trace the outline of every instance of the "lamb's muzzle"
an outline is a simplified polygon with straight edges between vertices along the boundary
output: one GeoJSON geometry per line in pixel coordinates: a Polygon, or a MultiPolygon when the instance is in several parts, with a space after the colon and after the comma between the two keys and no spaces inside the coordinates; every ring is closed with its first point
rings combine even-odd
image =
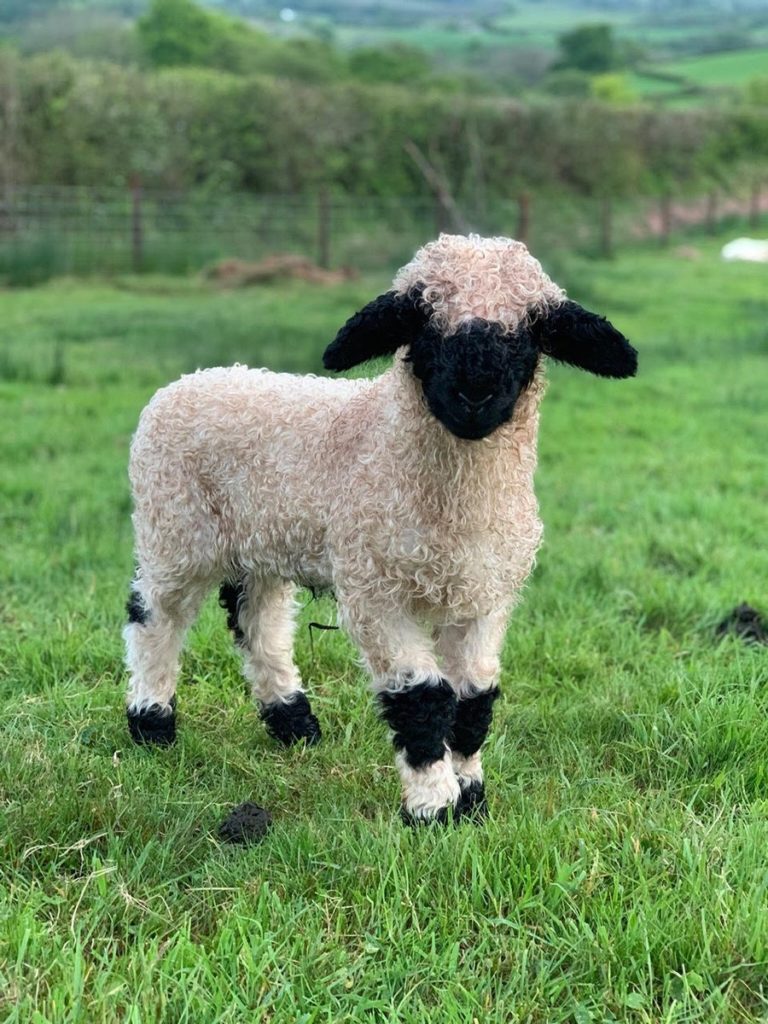
{"type": "Polygon", "coordinates": [[[197,372],[158,392],[144,411],[130,451],[138,569],[125,633],[130,681],[127,710],[136,739],[173,738],[173,708],[183,636],[209,590],[219,585],[248,683],[270,732],[283,742],[316,741],[320,734],[292,657],[295,584],[329,587],[337,594],[340,621],[359,648],[394,736],[407,821],[429,821],[485,812],[481,751],[498,691],[499,656],[509,614],[531,570],[542,533],[533,486],[544,354],[603,376],[626,377],[636,371],[636,352],[611,324],[566,298],[522,244],[508,239],[441,235],[398,273],[392,289],[347,321],[323,356],[326,369],[345,369],[373,357],[395,354],[394,366],[373,380],[347,380],[281,375],[239,366],[197,372]]]}

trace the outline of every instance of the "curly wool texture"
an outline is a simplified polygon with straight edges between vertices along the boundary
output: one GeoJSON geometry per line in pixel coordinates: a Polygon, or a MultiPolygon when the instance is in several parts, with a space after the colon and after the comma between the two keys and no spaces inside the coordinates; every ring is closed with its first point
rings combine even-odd
{"type": "MultiPolygon", "coordinates": [[[[157,393],[142,415],[132,446],[130,470],[139,574],[135,584],[147,609],[191,589],[217,586],[224,577],[252,573],[336,590],[341,622],[356,641],[373,676],[392,680],[405,671],[416,681],[434,676],[436,664],[429,639],[417,636],[411,622],[439,625],[464,622],[510,610],[531,570],[542,532],[533,485],[539,405],[545,386],[542,367],[517,402],[511,419],[487,438],[469,443],[454,436],[430,414],[402,347],[391,369],[374,380],[340,380],[279,374],[238,365],[192,373],[157,393]]],[[[449,327],[475,315],[512,326],[532,310],[559,301],[563,295],[519,242],[443,235],[425,248],[395,278],[396,289],[420,283],[438,318],[449,327]]]]}
{"type": "Polygon", "coordinates": [[[564,291],[552,282],[523,243],[502,237],[485,238],[475,234],[460,236],[442,233],[437,240],[429,243],[419,249],[411,262],[398,271],[392,287],[399,293],[405,293],[418,285],[424,285],[423,298],[433,309],[432,322],[447,333],[452,333],[463,323],[475,317],[495,323],[508,330],[513,331],[530,315],[561,303],[565,297],[564,291]]]}

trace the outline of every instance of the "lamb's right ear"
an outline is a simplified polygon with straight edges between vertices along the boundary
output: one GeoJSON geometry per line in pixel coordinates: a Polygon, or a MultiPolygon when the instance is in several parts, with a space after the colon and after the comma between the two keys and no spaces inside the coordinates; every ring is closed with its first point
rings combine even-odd
{"type": "Polygon", "coordinates": [[[634,376],[637,371],[637,352],[623,335],[606,319],[585,309],[576,302],[567,299],[532,323],[531,330],[542,351],[552,358],[600,376],[614,378],[625,378],[634,376]]]}
{"type": "Polygon", "coordinates": [[[421,302],[421,289],[417,287],[402,295],[391,291],[380,295],[347,321],[324,352],[323,363],[326,369],[338,371],[345,370],[370,359],[394,353],[401,346],[411,343],[424,327],[429,315],[421,302]]]}

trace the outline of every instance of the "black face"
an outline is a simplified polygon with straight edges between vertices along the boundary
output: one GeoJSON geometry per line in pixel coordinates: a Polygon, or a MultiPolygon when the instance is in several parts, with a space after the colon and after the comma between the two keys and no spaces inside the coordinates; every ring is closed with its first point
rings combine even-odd
{"type": "Polygon", "coordinates": [[[603,377],[622,378],[633,376],[637,370],[637,352],[609,321],[568,299],[555,306],[534,310],[525,325],[506,334],[500,326],[474,317],[452,335],[444,338],[431,322],[432,309],[422,298],[423,286],[416,286],[406,293],[389,292],[375,298],[344,324],[323,354],[325,369],[341,371],[407,346],[414,375],[421,383],[425,399],[433,415],[454,435],[465,440],[479,440],[486,437],[511,418],[519,396],[531,382],[541,354],[603,377]]]}
{"type": "Polygon", "coordinates": [[[487,437],[511,418],[518,398],[532,380],[539,359],[540,351],[529,330],[522,328],[514,333],[506,333],[498,326],[478,318],[463,325],[455,334],[445,337],[430,325],[412,341],[408,358],[415,376],[421,381],[425,398],[432,414],[456,437],[466,440],[479,440],[487,437]]]}

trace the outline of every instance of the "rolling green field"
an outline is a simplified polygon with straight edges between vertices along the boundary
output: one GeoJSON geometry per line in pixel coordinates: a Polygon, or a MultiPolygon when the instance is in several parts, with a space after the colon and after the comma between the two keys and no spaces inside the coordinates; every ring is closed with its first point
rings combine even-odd
{"type": "Polygon", "coordinates": [[[611,316],[641,350],[641,373],[634,382],[607,382],[555,367],[543,409],[538,488],[546,530],[540,561],[508,634],[500,700],[485,759],[492,815],[485,826],[405,831],[397,818],[398,784],[389,744],[350,646],[341,634],[308,635],[307,621],[333,622],[333,604],[304,596],[296,654],[326,736],[321,747],[283,752],[268,739],[244,693],[223,613],[211,599],[191,637],[179,692],[179,743],[169,751],[133,748],[124,723],[120,633],[132,561],[125,457],[138,412],[155,388],[184,370],[235,361],[317,371],[323,347],[343,320],[387,282],[373,278],[336,288],[286,286],[224,294],[190,282],[125,278],[109,286],[61,281],[33,290],[0,293],[0,516],[0,690],[3,750],[0,774],[0,1019],[21,1024],[316,1022],[639,1022],[739,1022],[764,1020],[768,1007],[768,666],[765,649],[714,637],[717,622],[742,599],[768,612],[766,520],[768,497],[768,357],[766,267],[719,263],[718,240],[702,242],[697,263],[647,250],[610,262],[568,262],[560,275],[573,297],[611,316]],[[275,826],[264,844],[245,850],[220,846],[215,828],[231,806],[248,798],[269,807],[275,826]]]}
{"type": "Polygon", "coordinates": [[[348,42],[381,42],[385,40],[399,40],[432,52],[458,53],[474,47],[499,46],[531,47],[556,50],[558,36],[587,21],[608,22],[618,29],[633,22],[632,14],[600,11],[597,17],[593,11],[556,3],[517,3],[513,12],[493,18],[479,18],[476,23],[468,18],[427,19],[413,25],[394,28],[343,28],[339,33],[341,39],[348,42]]]}
{"type": "Polygon", "coordinates": [[[512,58],[527,50],[556,54],[559,36],[579,26],[597,22],[610,24],[619,40],[633,43],[643,51],[648,69],[680,77],[679,83],[665,81],[639,71],[627,70],[627,82],[639,98],[679,105],[711,101],[725,90],[742,87],[753,78],[768,75],[767,23],[759,13],[731,15],[700,11],[698,17],[657,19],[639,10],[598,9],[550,2],[532,3],[521,0],[511,12],[494,18],[417,20],[411,25],[392,28],[343,26],[336,31],[340,41],[348,45],[379,45],[398,40],[423,49],[438,59],[463,60],[475,70],[482,70],[484,55],[491,50],[508,49],[512,58]],[[685,57],[678,56],[708,39],[714,48],[719,38],[737,30],[750,48],[685,57]]]}
{"type": "Polygon", "coordinates": [[[750,79],[761,76],[768,76],[768,47],[741,51],[708,55],[665,64],[663,70],[673,74],[678,74],[693,83],[705,86],[731,86],[743,84],[750,79]]]}

